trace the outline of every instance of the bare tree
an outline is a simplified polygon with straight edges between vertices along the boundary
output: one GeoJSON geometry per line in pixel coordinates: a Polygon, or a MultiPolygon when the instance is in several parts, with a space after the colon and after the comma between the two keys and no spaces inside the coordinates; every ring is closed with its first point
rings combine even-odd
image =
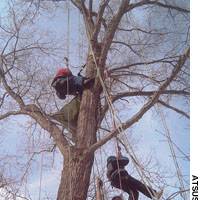
{"type": "Polygon", "coordinates": [[[113,138],[123,134],[126,129],[135,125],[147,112],[158,104],[174,111],[189,119],[187,111],[170,104],[175,95],[186,99],[189,95],[189,44],[189,27],[189,11],[187,2],[181,1],[168,1],[146,0],[133,2],[129,0],[115,1],[104,0],[100,1],[87,0],[89,1],[71,0],[72,4],[78,9],[82,16],[88,41],[88,49],[86,63],[86,76],[90,78],[95,77],[95,84],[89,89],[84,90],[81,102],[77,129],[75,135],[76,139],[74,144],[64,135],[61,127],[48,115],[53,109],[47,102],[53,102],[52,91],[46,86],[47,82],[43,82],[44,76],[40,75],[40,68],[42,64],[42,55],[51,55],[55,48],[51,43],[43,42],[32,34],[29,39],[25,33],[28,29],[28,24],[33,22],[42,3],[51,4],[51,1],[29,1],[28,6],[26,2],[20,11],[24,16],[18,18],[16,10],[11,5],[9,14],[13,21],[11,27],[1,25],[1,31],[5,41],[1,47],[0,74],[1,82],[0,95],[0,104],[1,110],[0,121],[12,116],[23,115],[31,117],[36,123],[50,135],[63,157],[63,168],[58,192],[57,199],[62,200],[72,199],[77,200],[82,200],[87,198],[95,152],[113,138]],[[119,120],[114,106],[123,99],[139,99],[141,105],[134,107],[130,118],[119,120]],[[109,115],[109,110],[113,119],[108,120],[108,126],[106,120],[109,115]],[[103,137],[97,138],[98,131],[102,132],[103,137]],[[36,12],[32,5],[38,5],[36,12]]]}

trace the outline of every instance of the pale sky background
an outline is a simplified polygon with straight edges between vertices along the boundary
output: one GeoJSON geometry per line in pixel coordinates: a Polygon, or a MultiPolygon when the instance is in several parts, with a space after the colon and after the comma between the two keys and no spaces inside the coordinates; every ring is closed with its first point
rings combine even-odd
{"type": "MultiPolygon", "coordinates": [[[[132,147],[136,150],[136,154],[148,156],[149,152],[153,152],[158,159],[159,157],[159,162],[164,163],[166,168],[173,171],[174,167],[172,160],[170,156],[169,148],[163,136],[159,132],[164,132],[162,124],[155,115],[154,116],[151,111],[143,117],[141,121],[132,128],[126,136],[131,140],[139,140],[139,143],[132,147]]],[[[191,157],[193,164],[191,166],[191,174],[198,173],[199,175],[199,164],[195,164],[199,158],[197,154],[197,147],[199,150],[199,143],[197,138],[198,128],[198,113],[197,109],[200,101],[199,96],[195,91],[199,91],[198,87],[199,83],[199,70],[194,72],[193,66],[197,67],[198,59],[199,55],[196,55],[198,51],[193,49],[193,53],[191,55],[195,58],[196,57],[197,61],[193,60],[194,64],[191,65],[192,77],[191,81],[192,83],[192,99],[191,109],[193,108],[192,114],[197,113],[192,116],[192,124],[191,135],[192,133],[191,157]]],[[[188,120],[173,112],[165,109],[165,115],[167,115],[167,125],[168,125],[174,141],[185,153],[189,154],[189,124],[188,120]]],[[[51,170],[43,167],[42,182],[42,200],[47,195],[51,196],[54,200],[56,194],[59,181],[59,178],[62,166],[62,159],[58,152],[56,158],[51,170]]],[[[2,145],[0,151],[4,151],[15,152],[22,144],[24,134],[26,134],[23,128],[24,117],[21,117],[20,123],[22,123],[21,127],[18,126],[19,118],[14,120],[10,120],[10,125],[3,126],[1,123],[0,126],[7,132],[7,136],[2,145]]],[[[38,200],[39,189],[40,163],[41,156],[38,156],[39,163],[33,167],[33,174],[28,182],[27,187],[31,192],[32,200],[38,200]]],[[[56,13],[50,22],[47,18],[48,24],[48,29],[52,28],[52,32],[57,35],[64,29],[67,28],[66,24],[61,26],[58,22],[61,19],[66,18],[67,14],[60,13],[56,13]]],[[[70,65],[76,66],[83,63],[76,59],[77,48],[73,49],[70,49],[70,65]]],[[[183,173],[189,175],[189,162],[179,161],[183,173]]],[[[108,143],[102,148],[107,150],[107,155],[114,154],[114,151],[108,143]]],[[[198,43],[196,42],[200,35],[196,29],[195,30],[196,35],[195,40],[191,37],[192,46],[193,45],[198,43]]],[[[5,1],[0,0],[0,14],[2,17],[4,11],[2,11],[5,1]]],[[[76,37],[74,33],[69,35],[71,40],[70,46],[71,48],[76,37]]],[[[133,164],[130,162],[128,170],[137,176],[133,168],[133,164]]],[[[75,30],[76,24],[77,23],[71,22],[71,30],[75,30]]],[[[45,24],[45,19],[43,19],[38,23],[45,24]]],[[[71,19],[76,19],[78,22],[77,16],[72,16],[71,19]]],[[[197,9],[197,5],[192,7],[197,9]]],[[[133,108],[131,104],[129,108],[133,108]]],[[[187,176],[186,180],[190,179],[187,176]]],[[[112,140],[110,143],[113,144],[112,140]]]]}

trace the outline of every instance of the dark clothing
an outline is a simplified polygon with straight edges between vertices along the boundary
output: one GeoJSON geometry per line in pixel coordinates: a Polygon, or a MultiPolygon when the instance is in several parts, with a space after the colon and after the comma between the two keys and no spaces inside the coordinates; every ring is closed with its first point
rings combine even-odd
{"type": "Polygon", "coordinates": [[[123,200],[121,196],[116,196],[111,199],[113,200],[123,200]]]}
{"type": "Polygon", "coordinates": [[[55,79],[54,80],[52,84],[53,87],[55,88],[57,96],[61,99],[65,99],[66,97],[66,95],[75,95],[79,94],[81,95],[83,91],[83,87],[84,77],[80,76],[76,76],[70,75],[72,76],[63,77],[59,77],[55,79]]]}
{"type": "Polygon", "coordinates": [[[117,160],[118,159],[114,156],[110,156],[107,160],[107,166],[108,170],[107,172],[107,176],[110,181],[112,186],[122,190],[129,194],[129,200],[138,200],[139,194],[139,192],[141,192],[146,196],[150,198],[152,198],[156,192],[156,191],[147,186],[146,186],[142,183],[129,175],[127,171],[123,168],[128,164],[129,160],[125,157],[121,157],[121,158],[117,160]],[[118,162],[119,164],[116,163],[118,162]]]}
{"type": "MultiPolygon", "coordinates": [[[[110,156],[109,158],[108,156],[107,163],[107,176],[110,181],[117,172],[118,174],[118,168],[123,169],[124,169],[125,166],[129,163],[129,159],[127,157],[123,157],[123,156],[119,159],[117,160],[115,156],[110,156]]],[[[122,169],[120,173],[123,173],[123,171],[122,169]]]]}

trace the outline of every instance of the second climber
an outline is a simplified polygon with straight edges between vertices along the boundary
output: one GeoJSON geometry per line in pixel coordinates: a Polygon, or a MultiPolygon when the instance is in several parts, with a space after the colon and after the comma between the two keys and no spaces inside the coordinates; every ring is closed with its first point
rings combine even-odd
{"type": "Polygon", "coordinates": [[[138,200],[139,194],[139,192],[143,193],[146,196],[152,199],[160,199],[161,196],[163,191],[158,192],[150,187],[146,185],[129,175],[127,171],[125,170],[125,166],[129,163],[129,159],[128,158],[121,155],[118,157],[112,156],[108,157],[107,162],[107,176],[110,181],[112,186],[122,190],[129,194],[129,200],[138,200]]]}

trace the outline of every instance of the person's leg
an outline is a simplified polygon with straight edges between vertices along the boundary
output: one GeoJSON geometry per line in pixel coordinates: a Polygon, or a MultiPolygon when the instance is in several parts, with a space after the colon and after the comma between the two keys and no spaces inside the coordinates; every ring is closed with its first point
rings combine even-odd
{"type": "Polygon", "coordinates": [[[111,183],[112,186],[122,190],[127,193],[129,194],[129,199],[127,200],[138,200],[139,196],[139,192],[136,190],[132,188],[131,189],[127,181],[128,179],[126,177],[122,177],[121,179],[121,183],[120,184],[119,178],[115,178],[111,183]]]}
{"type": "Polygon", "coordinates": [[[127,178],[127,183],[128,185],[133,191],[136,190],[142,193],[146,196],[150,198],[156,197],[155,196],[157,193],[157,191],[153,189],[146,185],[134,178],[129,175],[127,178]]]}
{"type": "Polygon", "coordinates": [[[139,192],[135,190],[130,190],[129,193],[129,199],[127,200],[138,200],[139,196],[139,192]]]}

